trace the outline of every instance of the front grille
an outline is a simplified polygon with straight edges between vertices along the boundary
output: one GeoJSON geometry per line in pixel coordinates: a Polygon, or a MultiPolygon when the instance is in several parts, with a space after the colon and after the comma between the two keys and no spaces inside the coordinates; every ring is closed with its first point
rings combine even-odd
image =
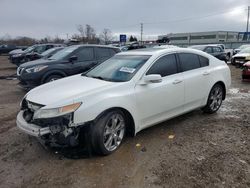
{"type": "Polygon", "coordinates": [[[245,57],[235,57],[234,60],[239,61],[245,61],[245,57]]]}
{"type": "Polygon", "coordinates": [[[38,119],[32,120],[32,124],[33,123],[41,127],[56,126],[54,125],[63,126],[68,126],[72,118],[72,115],[70,114],[68,115],[66,115],[58,117],[43,119],[38,119]]]}

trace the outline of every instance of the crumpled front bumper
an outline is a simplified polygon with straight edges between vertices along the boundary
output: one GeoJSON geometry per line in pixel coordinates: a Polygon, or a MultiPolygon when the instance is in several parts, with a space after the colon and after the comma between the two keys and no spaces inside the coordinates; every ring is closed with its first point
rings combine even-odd
{"type": "Polygon", "coordinates": [[[24,132],[32,136],[39,137],[40,137],[47,134],[51,134],[51,131],[49,127],[45,127],[43,128],[34,124],[27,123],[25,119],[24,120],[23,115],[24,111],[20,111],[17,116],[17,118],[16,123],[18,128],[24,132]]]}

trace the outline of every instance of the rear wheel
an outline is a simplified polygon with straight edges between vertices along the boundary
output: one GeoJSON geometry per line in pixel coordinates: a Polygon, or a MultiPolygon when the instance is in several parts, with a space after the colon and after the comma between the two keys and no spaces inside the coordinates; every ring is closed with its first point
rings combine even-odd
{"type": "Polygon", "coordinates": [[[223,87],[219,84],[215,84],[217,85],[214,85],[210,92],[207,102],[207,104],[203,109],[204,112],[207,113],[215,113],[220,107],[222,103],[224,92],[223,87]]]}
{"type": "Polygon", "coordinates": [[[59,75],[51,75],[47,77],[44,81],[44,83],[52,82],[53,81],[63,78],[63,76],[59,75]]]}
{"type": "Polygon", "coordinates": [[[125,116],[123,112],[119,110],[113,110],[115,111],[108,112],[101,116],[94,124],[91,131],[92,139],[91,144],[93,149],[97,154],[106,155],[110,154],[117,150],[120,146],[124,138],[126,129],[126,121],[125,116]]]}

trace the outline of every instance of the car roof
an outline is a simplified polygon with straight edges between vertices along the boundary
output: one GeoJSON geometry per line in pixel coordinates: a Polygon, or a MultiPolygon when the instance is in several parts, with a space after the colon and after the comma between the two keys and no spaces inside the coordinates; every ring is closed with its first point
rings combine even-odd
{"type": "Polygon", "coordinates": [[[221,47],[220,44],[208,44],[204,45],[195,45],[189,47],[221,47]]]}
{"type": "Polygon", "coordinates": [[[152,56],[155,55],[159,55],[169,53],[177,52],[190,53],[194,53],[202,55],[207,54],[203,52],[202,51],[188,48],[146,48],[142,49],[134,50],[122,52],[117,54],[118,55],[148,55],[152,56]]]}
{"type": "Polygon", "coordinates": [[[72,45],[68,47],[70,47],[74,46],[75,47],[101,47],[105,48],[118,49],[119,51],[119,48],[117,47],[105,45],[101,45],[91,44],[79,44],[77,45],[72,45]]]}

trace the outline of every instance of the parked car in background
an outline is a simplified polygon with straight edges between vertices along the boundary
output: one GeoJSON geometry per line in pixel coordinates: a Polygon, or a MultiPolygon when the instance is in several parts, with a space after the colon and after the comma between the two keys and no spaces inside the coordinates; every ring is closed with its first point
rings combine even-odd
{"type": "Polygon", "coordinates": [[[64,46],[60,44],[38,44],[40,45],[35,45],[28,48],[22,52],[13,55],[9,58],[11,63],[12,63],[18,66],[26,62],[34,60],[39,59],[41,54],[47,50],[52,48],[57,47],[64,46]]]}
{"type": "Polygon", "coordinates": [[[146,46],[138,44],[140,43],[138,42],[132,42],[127,44],[128,48],[128,50],[132,50],[137,49],[146,48],[146,46]]]}
{"type": "Polygon", "coordinates": [[[73,45],[75,46],[66,47],[47,59],[40,59],[35,61],[31,61],[23,64],[18,67],[17,72],[18,78],[20,81],[20,85],[25,88],[29,89],[45,83],[49,82],[65,77],[81,73],[86,71],[90,69],[108,59],[117,53],[121,50],[118,48],[109,46],[93,45],[73,45]]]}
{"type": "Polygon", "coordinates": [[[243,65],[244,64],[249,61],[250,61],[250,47],[249,47],[247,48],[246,48],[242,50],[238,53],[232,57],[231,62],[231,64],[236,66],[238,67],[242,67],[243,65]]]}
{"type": "Polygon", "coordinates": [[[190,48],[200,50],[205,52],[223,61],[227,63],[228,59],[226,54],[225,52],[220,46],[216,45],[196,45],[188,47],[190,48]]]}
{"type": "Polygon", "coordinates": [[[250,61],[249,61],[243,65],[242,75],[242,79],[245,80],[250,80],[250,61]]]}
{"type": "Polygon", "coordinates": [[[0,45],[0,55],[3,54],[8,54],[9,52],[18,48],[16,45],[10,45],[12,44],[8,45],[0,45]]]}
{"type": "Polygon", "coordinates": [[[227,49],[224,44],[214,44],[218,46],[219,46],[225,51],[227,60],[228,62],[234,54],[233,50],[234,51],[233,49],[227,49]]]}
{"type": "Polygon", "coordinates": [[[152,48],[163,49],[176,48],[180,48],[178,46],[172,45],[158,45],[156,46],[155,46],[152,48]]]}
{"type": "Polygon", "coordinates": [[[233,53],[234,55],[238,53],[242,50],[246,48],[249,48],[250,46],[250,44],[244,44],[246,45],[242,45],[238,48],[233,50],[233,53]]]}
{"type": "Polygon", "coordinates": [[[130,47],[126,46],[122,46],[118,48],[123,52],[124,51],[128,51],[128,48],[130,47]]]}
{"type": "Polygon", "coordinates": [[[200,107],[206,113],[215,113],[220,107],[226,96],[226,92],[230,86],[231,80],[230,69],[225,63],[204,52],[191,49],[178,48],[162,49],[158,49],[148,48],[148,49],[123,52],[118,54],[84,74],[73,76],[45,84],[30,91],[21,102],[21,109],[17,117],[17,125],[20,129],[28,134],[39,138],[50,145],[54,143],[65,146],[76,146],[84,140],[92,150],[101,155],[107,155],[117,150],[123,141],[126,133],[134,136],[140,131],[146,128],[166,120],[191,111],[200,107]]]}
{"type": "Polygon", "coordinates": [[[46,51],[39,55],[39,60],[40,58],[47,59],[49,58],[61,50],[65,48],[63,47],[57,47],[53,48],[50,48],[52,49],[46,50],[46,51]]]}

